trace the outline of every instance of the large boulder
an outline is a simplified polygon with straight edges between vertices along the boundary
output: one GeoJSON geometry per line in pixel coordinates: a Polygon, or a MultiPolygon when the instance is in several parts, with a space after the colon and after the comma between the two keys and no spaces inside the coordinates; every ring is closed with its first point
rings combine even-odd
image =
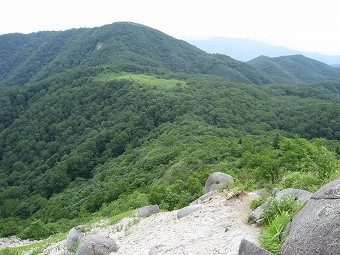
{"type": "Polygon", "coordinates": [[[278,192],[275,197],[278,199],[284,198],[285,197],[289,197],[299,203],[304,203],[308,201],[311,197],[312,195],[313,194],[305,190],[299,189],[288,188],[278,192]]]}
{"type": "Polygon", "coordinates": [[[195,205],[190,205],[186,207],[185,207],[178,211],[177,216],[178,219],[180,219],[198,210],[201,206],[200,204],[193,204],[195,205]]]}
{"type": "Polygon", "coordinates": [[[229,175],[224,173],[219,172],[215,172],[211,174],[210,174],[207,180],[206,181],[204,190],[206,194],[207,193],[211,191],[220,190],[228,184],[232,182],[233,182],[233,178],[229,175]]]}
{"type": "Polygon", "coordinates": [[[158,205],[148,205],[150,206],[146,206],[138,209],[137,212],[137,216],[142,217],[148,217],[153,214],[161,212],[160,211],[160,209],[158,205]]]}
{"type": "Polygon", "coordinates": [[[243,239],[240,244],[239,248],[238,255],[273,255],[273,254],[263,249],[248,241],[244,239],[243,239]]]}
{"type": "Polygon", "coordinates": [[[85,237],[81,239],[79,246],[77,250],[76,255],[108,255],[111,253],[116,252],[118,251],[118,247],[114,240],[108,237],[104,237],[93,235],[91,236],[85,237]]]}
{"type": "Polygon", "coordinates": [[[308,201],[304,208],[293,218],[288,238],[282,247],[281,252],[282,255],[291,255],[295,254],[312,255],[331,255],[340,254],[340,178],[337,178],[323,187],[313,194],[312,198],[308,201]]]}
{"type": "Polygon", "coordinates": [[[85,227],[83,226],[79,226],[72,228],[69,232],[69,233],[67,237],[67,249],[69,252],[73,252],[78,241],[83,237],[83,233],[85,232],[85,227]]]}

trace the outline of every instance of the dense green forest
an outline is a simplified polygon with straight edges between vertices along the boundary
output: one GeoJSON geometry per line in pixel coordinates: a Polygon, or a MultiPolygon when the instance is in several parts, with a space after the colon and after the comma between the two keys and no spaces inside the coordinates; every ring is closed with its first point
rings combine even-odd
{"type": "MultiPolygon", "coordinates": [[[[235,178],[236,184],[247,190],[262,188],[287,187],[305,188],[313,191],[323,183],[339,175],[340,133],[340,80],[327,73],[322,79],[299,81],[286,74],[284,81],[275,83],[277,75],[224,56],[207,54],[188,44],[141,25],[126,23],[118,23],[100,28],[72,30],[63,32],[44,32],[27,35],[19,34],[0,36],[0,42],[8,42],[0,54],[4,66],[1,70],[0,105],[0,236],[16,234],[23,238],[40,238],[62,231],[96,216],[109,216],[151,203],[157,203],[167,210],[182,207],[200,195],[207,175],[214,171],[227,172],[235,178]]],[[[304,59],[303,66],[312,72],[309,59],[304,59]]]]}
{"type": "Polygon", "coordinates": [[[258,68],[271,76],[274,81],[284,83],[290,82],[309,83],[318,82],[322,81],[326,79],[330,79],[335,80],[340,78],[340,74],[339,70],[335,68],[318,61],[311,59],[305,57],[301,55],[295,55],[291,56],[286,56],[271,58],[265,56],[261,56],[254,59],[247,63],[258,68]]]}

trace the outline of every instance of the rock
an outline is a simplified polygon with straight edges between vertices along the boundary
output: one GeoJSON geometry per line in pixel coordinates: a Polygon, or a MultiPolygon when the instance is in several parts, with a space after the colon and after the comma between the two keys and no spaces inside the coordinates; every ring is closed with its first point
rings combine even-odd
{"type": "Polygon", "coordinates": [[[160,209],[158,205],[148,205],[150,206],[146,206],[138,209],[137,212],[137,216],[142,217],[147,217],[153,214],[161,212],[160,211],[160,209]]]}
{"type": "Polygon", "coordinates": [[[149,255],[155,255],[160,254],[162,253],[162,249],[161,248],[165,246],[162,244],[158,244],[160,245],[156,245],[152,247],[149,251],[149,255]]]}
{"type": "Polygon", "coordinates": [[[197,199],[190,203],[191,204],[189,205],[200,204],[205,200],[213,196],[216,192],[215,191],[211,191],[201,196],[197,199]]]}
{"type": "Polygon", "coordinates": [[[340,199],[340,178],[338,178],[327,184],[322,187],[312,195],[312,199],[340,199]]]}
{"type": "Polygon", "coordinates": [[[272,191],[271,197],[275,197],[280,191],[280,189],[276,188],[275,187],[272,191]]]}
{"type": "Polygon", "coordinates": [[[67,251],[72,252],[74,251],[75,246],[77,243],[82,237],[83,236],[83,232],[85,232],[85,227],[83,226],[79,226],[72,228],[69,232],[69,233],[67,237],[67,251]]]}
{"type": "Polygon", "coordinates": [[[93,235],[91,236],[85,237],[81,239],[79,246],[77,250],[76,255],[108,255],[113,252],[117,252],[118,251],[118,247],[114,240],[108,237],[104,237],[93,235]]]}
{"type": "Polygon", "coordinates": [[[226,186],[228,184],[232,182],[233,182],[233,178],[229,175],[224,173],[219,172],[215,172],[211,174],[210,174],[205,184],[205,188],[204,189],[205,193],[207,193],[211,191],[219,190],[226,186]]]}
{"type": "Polygon", "coordinates": [[[312,196],[313,195],[309,192],[305,190],[289,188],[283,190],[278,192],[275,197],[275,198],[280,199],[284,197],[289,197],[295,200],[299,203],[303,203],[308,201],[312,196]]]}
{"type": "Polygon", "coordinates": [[[265,208],[266,208],[268,204],[268,199],[265,203],[258,207],[253,211],[252,212],[249,216],[249,219],[254,222],[260,225],[262,221],[261,219],[261,215],[263,214],[265,208]]]}
{"type": "Polygon", "coordinates": [[[198,210],[201,206],[200,204],[193,204],[195,205],[190,205],[186,207],[185,207],[178,211],[177,216],[178,219],[180,219],[198,210]]]}
{"type": "Polygon", "coordinates": [[[340,178],[338,178],[324,186],[317,191],[307,203],[303,209],[293,218],[289,235],[281,250],[282,255],[302,254],[307,255],[331,255],[340,254],[340,197],[338,197],[340,185],[340,178]]]}
{"type": "Polygon", "coordinates": [[[291,226],[291,222],[289,222],[286,226],[281,235],[281,236],[280,240],[282,241],[287,237],[288,237],[290,230],[291,226]]]}
{"type": "Polygon", "coordinates": [[[238,255],[273,255],[273,254],[263,249],[248,241],[244,239],[243,239],[240,244],[239,248],[238,255]]]}

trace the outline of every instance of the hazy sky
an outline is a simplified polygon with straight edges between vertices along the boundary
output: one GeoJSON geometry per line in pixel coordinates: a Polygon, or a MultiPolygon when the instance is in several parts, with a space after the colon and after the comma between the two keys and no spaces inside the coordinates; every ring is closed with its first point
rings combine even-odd
{"type": "Polygon", "coordinates": [[[261,41],[300,50],[334,54],[340,54],[340,0],[1,0],[0,7],[0,34],[17,32],[26,33],[48,30],[63,30],[81,27],[93,27],[120,21],[130,21],[140,23],[154,28],[180,39],[197,39],[215,37],[225,37],[255,39],[261,41]]]}

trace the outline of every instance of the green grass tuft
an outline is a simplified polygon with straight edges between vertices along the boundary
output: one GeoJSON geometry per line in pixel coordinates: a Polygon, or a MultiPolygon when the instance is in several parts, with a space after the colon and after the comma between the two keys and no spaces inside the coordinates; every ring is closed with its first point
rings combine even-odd
{"type": "Polygon", "coordinates": [[[259,237],[259,242],[261,246],[262,247],[276,255],[279,255],[280,253],[282,243],[281,240],[281,235],[285,228],[292,218],[294,213],[286,211],[280,214],[275,216],[276,217],[270,220],[269,220],[268,224],[263,228],[260,236],[259,237]]]}

